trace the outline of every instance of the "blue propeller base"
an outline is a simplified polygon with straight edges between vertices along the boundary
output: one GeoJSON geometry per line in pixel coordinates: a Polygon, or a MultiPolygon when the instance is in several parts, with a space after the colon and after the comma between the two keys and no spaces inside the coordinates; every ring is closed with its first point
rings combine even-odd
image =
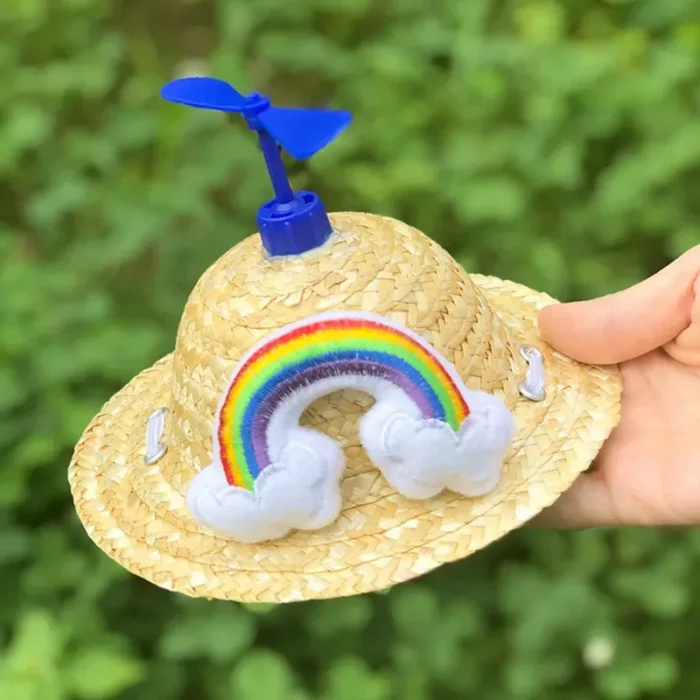
{"type": "Polygon", "coordinates": [[[321,246],[328,240],[333,230],[324,206],[320,199],[314,192],[301,191],[294,194],[294,201],[282,205],[276,200],[269,201],[258,210],[257,222],[263,245],[271,257],[297,255],[321,246]]]}

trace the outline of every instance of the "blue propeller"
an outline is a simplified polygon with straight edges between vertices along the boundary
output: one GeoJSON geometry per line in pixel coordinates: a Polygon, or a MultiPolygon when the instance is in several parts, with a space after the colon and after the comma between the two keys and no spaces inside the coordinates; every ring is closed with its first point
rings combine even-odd
{"type": "Polygon", "coordinates": [[[264,130],[295,159],[302,160],[309,158],[333,141],[351,123],[352,115],[348,112],[339,110],[280,108],[271,106],[267,98],[256,93],[245,98],[229,84],[221,80],[207,77],[189,77],[172,81],[164,86],[161,93],[162,97],[171,102],[204,109],[242,114],[252,129],[256,131],[264,130]]]}
{"type": "Polygon", "coordinates": [[[197,108],[242,114],[249,128],[257,134],[274,191],[275,198],[258,209],[257,221],[263,244],[271,256],[298,254],[323,245],[333,231],[321,199],[313,192],[294,192],[291,187],[278,145],[296,159],[302,160],[310,157],[332,142],[351,122],[352,116],[349,112],[336,110],[272,107],[268,98],[257,93],[244,96],[223,80],[207,77],[188,77],[171,81],[162,88],[161,95],[167,101],[197,108]]]}

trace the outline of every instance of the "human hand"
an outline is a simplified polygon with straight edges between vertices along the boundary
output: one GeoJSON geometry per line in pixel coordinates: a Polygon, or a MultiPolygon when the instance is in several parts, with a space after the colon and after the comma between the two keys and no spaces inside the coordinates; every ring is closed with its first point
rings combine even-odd
{"type": "Polygon", "coordinates": [[[559,352],[579,361],[592,364],[620,364],[623,380],[622,421],[605,444],[591,470],[581,476],[557,502],[533,521],[534,525],[572,528],[635,525],[700,525],[700,246],[696,246],[660,272],[643,282],[619,293],[593,300],[547,307],[540,313],[539,324],[544,338],[559,352]]]}

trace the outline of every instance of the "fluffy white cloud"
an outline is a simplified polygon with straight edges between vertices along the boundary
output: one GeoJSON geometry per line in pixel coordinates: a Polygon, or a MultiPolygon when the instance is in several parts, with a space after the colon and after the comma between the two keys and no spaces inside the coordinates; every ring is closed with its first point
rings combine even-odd
{"type": "Polygon", "coordinates": [[[494,488],[499,480],[502,464],[511,444],[516,428],[514,419],[505,405],[494,396],[480,392],[468,392],[467,397],[470,414],[457,434],[445,423],[420,418],[411,404],[393,405],[391,401],[375,405],[361,421],[361,434],[363,443],[370,457],[382,471],[385,478],[398,492],[411,499],[424,499],[432,497],[447,489],[469,497],[483,496],[494,488]]]}
{"type": "Polygon", "coordinates": [[[315,530],[327,526],[338,517],[341,506],[339,482],[344,466],[344,454],[337,443],[321,433],[297,426],[289,431],[289,441],[282,451],[278,460],[262,471],[255,483],[254,492],[228,485],[220,464],[215,463],[202,470],[192,482],[187,495],[187,506],[194,517],[201,523],[240,542],[253,543],[281,538],[293,530],[315,530]]]}

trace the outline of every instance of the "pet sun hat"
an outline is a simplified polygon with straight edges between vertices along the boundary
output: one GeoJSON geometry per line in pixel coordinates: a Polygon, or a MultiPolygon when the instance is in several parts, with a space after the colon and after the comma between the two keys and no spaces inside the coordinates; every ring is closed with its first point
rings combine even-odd
{"type": "Polygon", "coordinates": [[[592,462],[620,417],[621,384],[617,368],[584,366],[551,350],[538,334],[537,310],[554,302],[549,296],[509,281],[465,272],[445,250],[413,227],[391,218],[363,213],[327,213],[317,194],[291,190],[279,149],[304,160],[330,143],[352,120],[343,111],[278,108],[258,93],[245,97],[223,81],[205,77],[177,79],[163,87],[162,97],[174,103],[241,114],[258,138],[276,196],[257,211],[258,233],[242,241],[216,261],[199,280],[184,307],[174,351],[140,374],[108,401],[79,439],[68,471],[76,510],[90,538],[122,567],[162,588],[192,596],[248,602],[286,602],[346,596],[384,589],[470,555],[525,523],[556,500],[592,462]]]}

